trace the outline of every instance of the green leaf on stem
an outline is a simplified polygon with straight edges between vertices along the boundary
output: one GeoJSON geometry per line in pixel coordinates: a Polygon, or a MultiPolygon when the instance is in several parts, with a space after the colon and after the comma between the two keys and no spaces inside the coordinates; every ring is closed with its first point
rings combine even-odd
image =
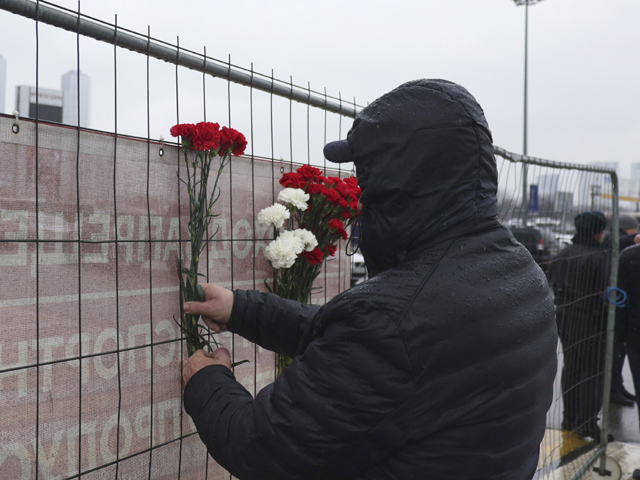
{"type": "Polygon", "coordinates": [[[243,360],[236,362],[232,363],[231,367],[234,368],[245,363],[249,363],[249,360],[243,360]]]}

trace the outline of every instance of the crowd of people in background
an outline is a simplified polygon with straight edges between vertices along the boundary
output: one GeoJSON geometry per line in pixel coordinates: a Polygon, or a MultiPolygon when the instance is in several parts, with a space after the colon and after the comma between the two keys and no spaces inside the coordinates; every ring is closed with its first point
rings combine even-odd
{"type": "Polygon", "coordinates": [[[619,215],[619,271],[617,295],[612,300],[607,293],[610,282],[613,236],[607,228],[608,220],[602,212],[588,211],[575,216],[574,223],[576,232],[570,245],[560,251],[550,263],[548,272],[550,284],[553,288],[556,307],[556,320],[564,358],[561,380],[563,403],[562,429],[600,442],[601,433],[598,423],[598,416],[602,407],[604,388],[604,369],[608,305],[609,301],[616,301],[616,313],[611,393],[611,402],[626,407],[634,407],[637,398],[624,387],[622,373],[625,357],[629,360],[635,391],[640,387],[640,279],[636,273],[640,265],[640,236],[638,232],[638,221],[630,215],[619,215]]]}

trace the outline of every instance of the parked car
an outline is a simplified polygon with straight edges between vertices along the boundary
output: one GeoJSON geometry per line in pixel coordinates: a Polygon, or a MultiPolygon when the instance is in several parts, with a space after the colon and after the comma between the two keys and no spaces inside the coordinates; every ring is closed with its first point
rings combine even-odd
{"type": "Polygon", "coordinates": [[[352,280],[351,285],[353,286],[363,282],[368,278],[367,270],[365,265],[364,258],[362,254],[356,251],[351,257],[351,264],[352,280]]]}
{"type": "Polygon", "coordinates": [[[558,246],[558,251],[559,251],[572,244],[572,240],[574,235],[573,233],[557,233],[556,236],[556,242],[558,246]]]}
{"type": "Polygon", "coordinates": [[[545,227],[537,226],[536,228],[540,233],[544,241],[544,247],[548,257],[553,257],[558,253],[559,249],[559,245],[557,237],[557,233],[550,227],[545,227]]]}

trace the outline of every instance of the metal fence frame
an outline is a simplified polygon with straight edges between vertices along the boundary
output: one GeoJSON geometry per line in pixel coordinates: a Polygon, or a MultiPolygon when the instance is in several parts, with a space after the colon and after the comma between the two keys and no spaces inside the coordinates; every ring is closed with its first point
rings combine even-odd
{"type": "MultiPolygon", "coordinates": [[[[611,223],[612,235],[611,258],[611,269],[609,281],[609,288],[617,287],[619,247],[619,197],[618,178],[615,170],[596,166],[589,166],[548,160],[516,154],[494,145],[495,154],[514,164],[537,166],[560,170],[572,170],[597,173],[609,175],[611,179],[611,223]]],[[[607,313],[606,348],[605,354],[603,403],[602,410],[601,426],[602,433],[599,447],[576,471],[570,480],[577,480],[583,477],[594,464],[599,463],[595,468],[602,476],[606,474],[605,466],[606,462],[607,436],[609,429],[609,419],[611,384],[612,380],[613,351],[616,306],[613,302],[609,302],[607,313]]],[[[525,213],[528,208],[527,204],[519,206],[525,213]]],[[[526,201],[526,192],[523,196],[522,203],[526,201]]]]}
{"type": "Polygon", "coordinates": [[[239,84],[346,116],[353,118],[359,109],[354,103],[343,102],[341,98],[329,97],[317,92],[280,81],[276,81],[271,77],[256,74],[185,49],[177,47],[119,27],[115,28],[108,24],[79,13],[74,14],[65,9],[52,7],[48,2],[23,0],[0,0],[0,9],[101,41],[180,66],[210,75],[226,79],[239,84]]]}

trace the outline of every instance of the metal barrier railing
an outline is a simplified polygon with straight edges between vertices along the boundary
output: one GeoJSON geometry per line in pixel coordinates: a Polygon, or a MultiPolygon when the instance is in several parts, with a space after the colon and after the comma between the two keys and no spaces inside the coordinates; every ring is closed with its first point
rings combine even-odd
{"type": "MultiPolygon", "coordinates": [[[[609,216],[611,234],[607,242],[610,247],[608,286],[615,287],[617,283],[619,245],[617,177],[615,171],[599,167],[570,164],[523,156],[496,147],[495,152],[499,161],[501,218],[512,230],[515,237],[529,249],[532,255],[548,274],[559,254],[571,241],[573,234],[572,218],[583,211],[600,210],[609,216]],[[522,169],[528,168],[527,185],[522,184],[522,169]]],[[[554,401],[548,415],[548,429],[543,443],[537,478],[559,478],[576,480],[583,477],[591,468],[604,469],[609,426],[609,416],[615,318],[616,305],[612,300],[606,307],[606,328],[594,333],[596,338],[575,340],[578,342],[603,342],[606,346],[603,356],[604,360],[592,374],[592,379],[571,379],[571,373],[564,370],[573,367],[565,365],[563,352],[582,347],[577,343],[573,345],[558,345],[559,371],[554,392],[554,401]],[[595,425],[599,409],[601,437],[587,442],[577,429],[567,429],[567,423],[563,424],[563,415],[569,415],[562,400],[575,399],[566,390],[565,382],[572,389],[586,389],[590,384],[594,399],[581,399],[601,403],[601,408],[596,409],[595,417],[588,420],[595,425]]],[[[557,303],[558,308],[577,313],[575,308],[557,303]]],[[[594,294],[603,298],[607,293],[606,286],[594,294]]],[[[595,311],[592,321],[597,322],[595,311]]],[[[591,318],[583,318],[585,323],[591,318]]]]}

